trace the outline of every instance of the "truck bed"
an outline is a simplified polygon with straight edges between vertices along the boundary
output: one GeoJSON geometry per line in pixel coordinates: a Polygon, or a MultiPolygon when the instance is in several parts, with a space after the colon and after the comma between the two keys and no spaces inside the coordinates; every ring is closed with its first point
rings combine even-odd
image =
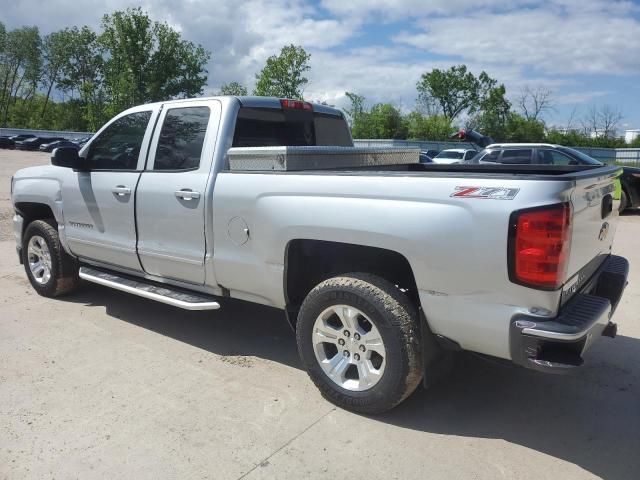
{"type": "Polygon", "coordinates": [[[458,177],[511,177],[533,179],[539,178],[544,179],[557,178],[565,180],[569,177],[584,177],[610,174],[616,171],[616,167],[605,167],[598,165],[569,165],[481,164],[473,163],[453,164],[419,163],[419,149],[403,148],[365,148],[334,146],[278,146],[276,147],[236,147],[228,150],[226,164],[223,171],[249,173],[280,173],[332,175],[336,174],[367,175],[428,174],[432,176],[458,177]]]}
{"type": "Polygon", "coordinates": [[[550,180],[555,178],[559,180],[565,180],[573,178],[587,178],[591,176],[610,175],[620,170],[618,166],[580,165],[559,166],[537,165],[473,164],[440,164],[398,163],[400,164],[351,166],[324,168],[306,168],[282,170],[270,169],[261,170],[253,168],[245,170],[240,168],[222,170],[231,173],[253,173],[260,174],[271,173],[276,174],[347,175],[387,175],[391,176],[408,175],[442,177],[499,178],[524,178],[534,180],[550,180]]]}

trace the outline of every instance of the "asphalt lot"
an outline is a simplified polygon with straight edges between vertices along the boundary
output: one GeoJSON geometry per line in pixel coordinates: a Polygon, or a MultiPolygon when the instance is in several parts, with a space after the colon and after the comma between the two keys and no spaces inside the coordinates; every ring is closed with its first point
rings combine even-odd
{"type": "Polygon", "coordinates": [[[640,468],[640,267],[640,215],[633,213],[621,216],[614,251],[629,258],[632,266],[629,285],[614,319],[620,324],[617,339],[602,338],[589,353],[587,365],[570,376],[550,376],[487,361],[473,355],[460,356],[454,374],[430,391],[420,390],[395,410],[379,417],[364,417],[334,408],[321,397],[299,366],[294,338],[279,310],[228,300],[217,313],[183,311],[90,284],[71,296],[49,301],[33,292],[16,257],[10,226],[9,178],[17,168],[48,162],[48,155],[0,150],[0,479],[86,478],[189,479],[325,478],[412,479],[635,479],[640,468]]]}

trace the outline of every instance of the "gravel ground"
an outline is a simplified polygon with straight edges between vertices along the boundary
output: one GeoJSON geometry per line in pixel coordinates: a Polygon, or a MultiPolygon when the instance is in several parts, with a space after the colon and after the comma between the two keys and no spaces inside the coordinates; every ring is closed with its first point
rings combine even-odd
{"type": "Polygon", "coordinates": [[[637,478],[640,467],[640,271],[633,268],[640,263],[640,214],[627,214],[620,219],[614,250],[632,261],[630,283],[615,318],[620,326],[617,339],[602,338],[590,351],[586,366],[568,376],[550,376],[487,361],[472,355],[462,355],[453,374],[431,391],[419,390],[392,413],[370,418],[342,411],[323,400],[299,366],[294,338],[278,310],[227,300],[216,313],[182,311],[97,286],[86,286],[73,295],[52,301],[35,295],[16,259],[10,226],[9,178],[17,168],[48,162],[48,155],[0,150],[0,255],[0,479],[90,478],[183,479],[331,478],[406,479],[597,479],[626,480],[637,478]]]}

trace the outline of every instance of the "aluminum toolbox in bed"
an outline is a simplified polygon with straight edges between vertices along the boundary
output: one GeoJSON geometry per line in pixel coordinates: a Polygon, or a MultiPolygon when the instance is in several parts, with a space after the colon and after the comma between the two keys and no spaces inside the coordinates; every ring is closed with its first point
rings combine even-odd
{"type": "Polygon", "coordinates": [[[419,149],[409,148],[384,148],[374,147],[370,148],[354,147],[320,146],[278,146],[276,147],[236,147],[228,150],[228,159],[229,169],[233,171],[292,171],[326,169],[342,169],[419,163],[419,149]]]}

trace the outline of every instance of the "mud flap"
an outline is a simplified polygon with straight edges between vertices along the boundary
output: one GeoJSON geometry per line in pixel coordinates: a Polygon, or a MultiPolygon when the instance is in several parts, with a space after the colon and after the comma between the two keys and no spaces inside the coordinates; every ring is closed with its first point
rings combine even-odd
{"type": "Polygon", "coordinates": [[[460,347],[444,338],[440,339],[431,331],[425,316],[422,310],[420,310],[421,326],[421,334],[423,358],[423,388],[429,388],[433,386],[448,375],[452,371],[454,363],[454,350],[459,349],[460,347]],[[450,347],[447,342],[452,344],[450,347]]]}

